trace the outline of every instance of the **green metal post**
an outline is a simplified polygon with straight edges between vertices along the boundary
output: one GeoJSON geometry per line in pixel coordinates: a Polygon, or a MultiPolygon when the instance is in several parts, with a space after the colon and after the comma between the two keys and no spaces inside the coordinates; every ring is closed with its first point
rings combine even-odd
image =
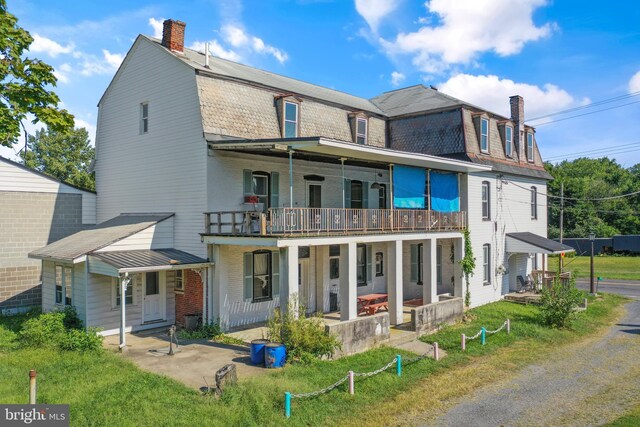
{"type": "Polygon", "coordinates": [[[291,396],[290,392],[285,392],[285,414],[286,418],[290,418],[291,412],[291,396]]]}
{"type": "Polygon", "coordinates": [[[397,375],[400,376],[402,375],[402,359],[401,355],[397,355],[396,358],[396,367],[397,375]]]}

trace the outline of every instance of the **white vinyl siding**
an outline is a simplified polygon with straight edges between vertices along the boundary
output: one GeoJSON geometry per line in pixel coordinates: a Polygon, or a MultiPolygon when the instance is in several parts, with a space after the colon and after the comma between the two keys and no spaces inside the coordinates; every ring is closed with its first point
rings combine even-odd
{"type": "Polygon", "coordinates": [[[174,248],[174,218],[170,217],[141,231],[119,241],[96,251],[97,252],[106,252],[127,250],[161,249],[174,248]]]}

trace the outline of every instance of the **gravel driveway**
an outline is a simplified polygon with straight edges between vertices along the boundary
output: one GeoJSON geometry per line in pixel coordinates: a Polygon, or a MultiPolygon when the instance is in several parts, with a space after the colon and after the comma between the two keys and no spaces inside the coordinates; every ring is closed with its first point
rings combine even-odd
{"type": "Polygon", "coordinates": [[[627,315],[607,333],[584,343],[563,348],[551,354],[550,358],[538,364],[526,367],[515,377],[505,382],[488,386],[478,390],[471,396],[428,425],[461,426],[516,426],[599,425],[615,419],[640,402],[640,299],[626,305],[627,315]]]}

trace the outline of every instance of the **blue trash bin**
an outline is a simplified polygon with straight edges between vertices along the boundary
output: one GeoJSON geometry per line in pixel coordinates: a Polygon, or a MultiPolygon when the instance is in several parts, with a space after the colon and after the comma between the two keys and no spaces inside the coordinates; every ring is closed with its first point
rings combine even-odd
{"type": "Polygon", "coordinates": [[[265,345],[270,342],[265,339],[257,339],[252,341],[251,340],[250,349],[250,355],[251,363],[256,364],[265,364],[265,345]]]}
{"type": "Polygon", "coordinates": [[[265,347],[265,366],[268,368],[279,368],[285,366],[286,356],[286,350],[284,344],[278,343],[268,343],[265,347]]]}

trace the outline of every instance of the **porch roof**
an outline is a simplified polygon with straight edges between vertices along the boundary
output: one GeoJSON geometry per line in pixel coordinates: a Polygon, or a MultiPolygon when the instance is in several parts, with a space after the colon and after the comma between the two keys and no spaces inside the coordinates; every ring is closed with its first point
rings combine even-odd
{"type": "Polygon", "coordinates": [[[207,260],[183,251],[171,248],[165,249],[133,250],[91,253],[91,257],[96,258],[112,266],[117,269],[119,273],[131,272],[152,271],[189,268],[203,267],[210,264],[207,260]]]}
{"type": "Polygon", "coordinates": [[[64,238],[29,253],[29,257],[39,259],[48,259],[71,262],[92,252],[110,245],[132,235],[133,235],[173,216],[173,213],[131,213],[120,215],[97,225],[64,238]]]}
{"type": "Polygon", "coordinates": [[[490,171],[492,166],[479,165],[470,162],[423,154],[405,152],[379,147],[355,144],[351,142],[319,137],[260,139],[229,139],[213,134],[204,134],[211,149],[255,153],[277,156],[288,156],[288,151],[293,151],[295,159],[295,153],[334,159],[334,160],[343,158],[348,161],[373,164],[383,167],[394,164],[467,173],[472,172],[490,171]]]}
{"type": "Polygon", "coordinates": [[[571,247],[558,242],[530,232],[517,232],[515,233],[506,233],[506,251],[512,253],[532,253],[553,254],[557,254],[569,252],[573,252],[575,250],[571,247]]]}

